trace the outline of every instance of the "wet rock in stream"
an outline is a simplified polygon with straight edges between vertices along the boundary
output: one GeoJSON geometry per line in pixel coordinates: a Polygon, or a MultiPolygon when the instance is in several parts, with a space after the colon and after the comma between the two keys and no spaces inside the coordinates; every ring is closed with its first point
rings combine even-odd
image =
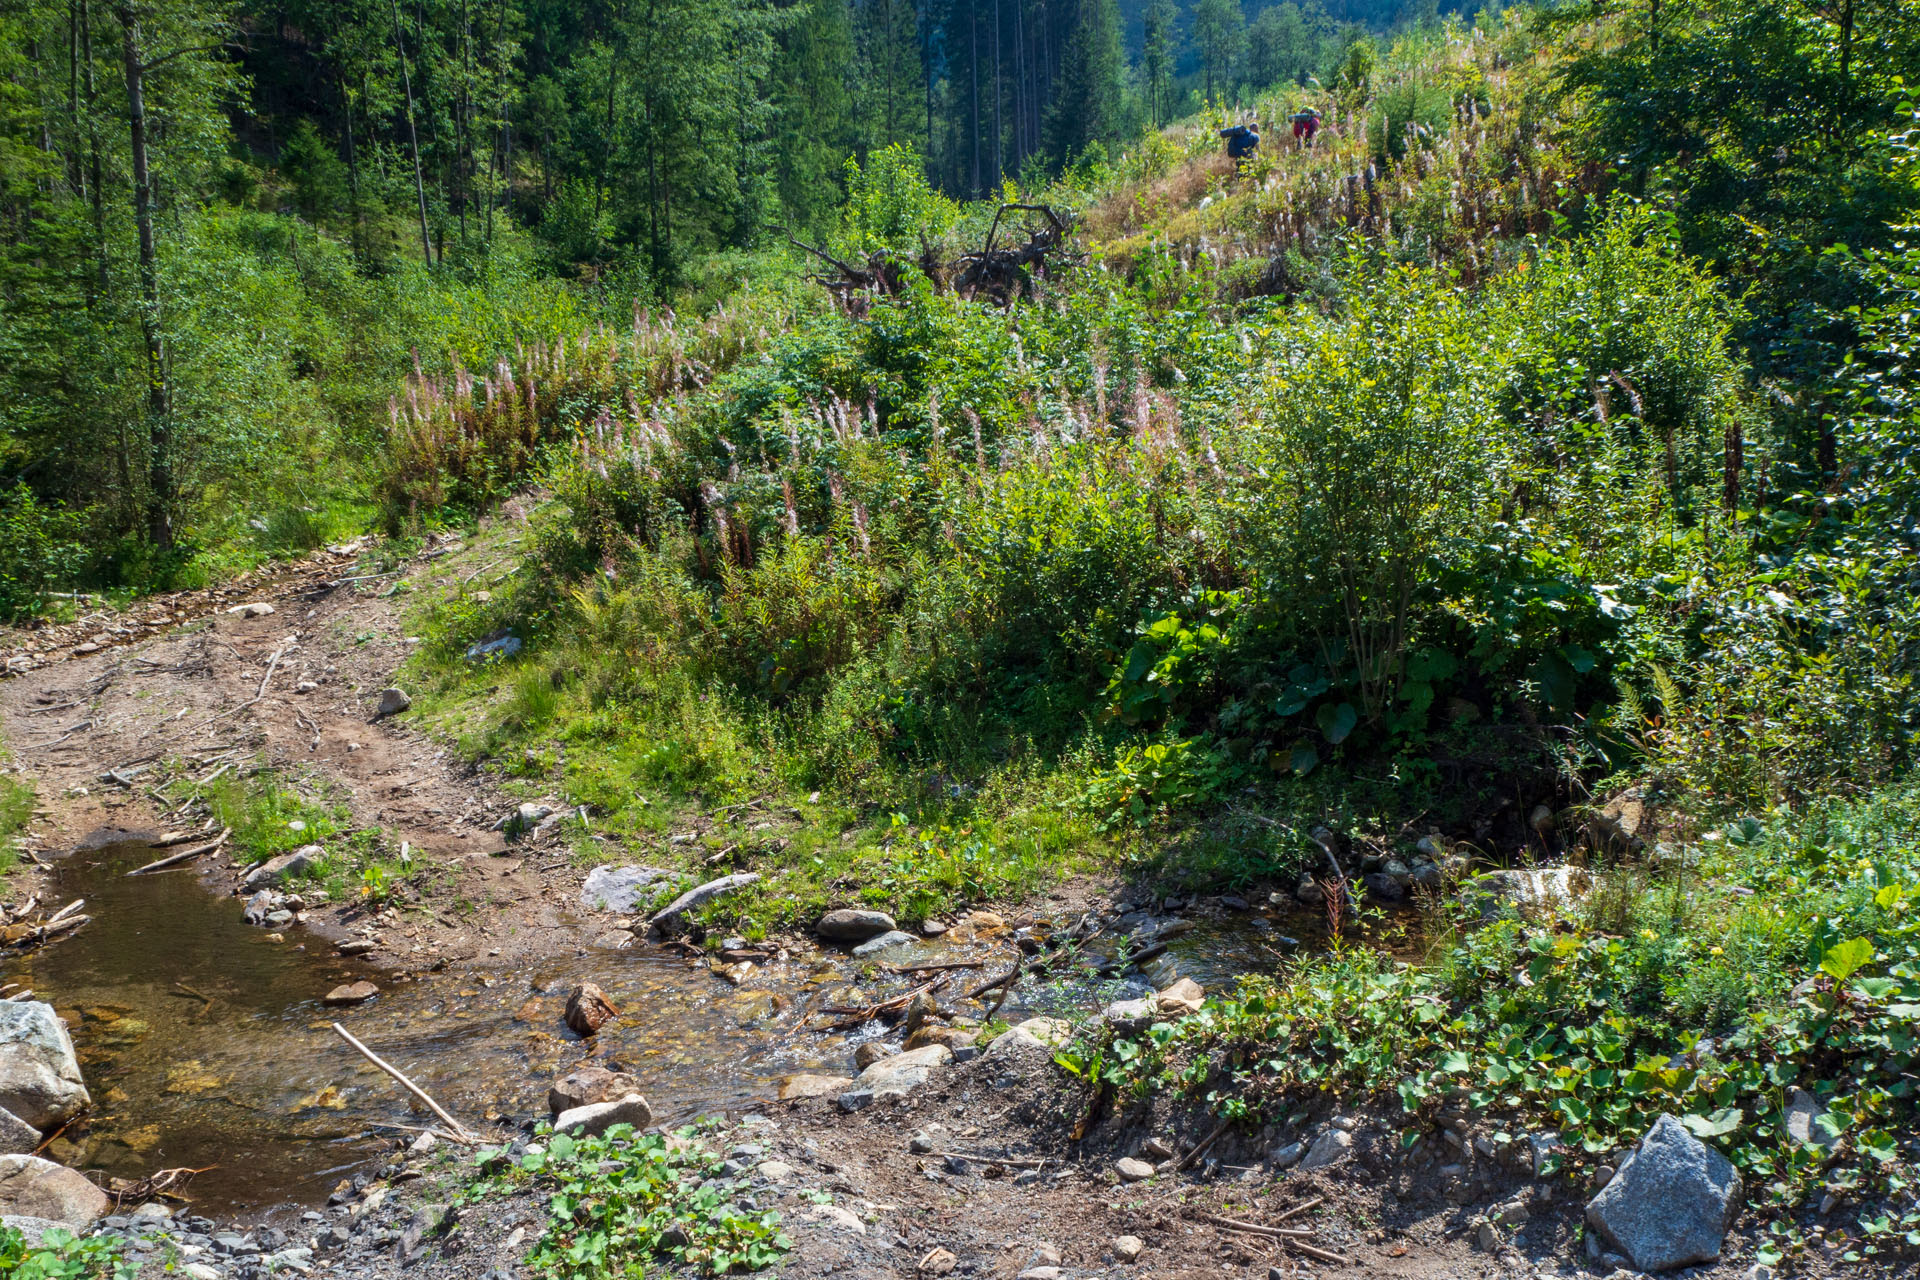
{"type": "Polygon", "coordinates": [[[563,1019],[569,1028],[583,1037],[595,1035],[607,1021],[618,1015],[618,1011],[606,994],[596,983],[586,982],[576,986],[568,996],[563,1019]]]}

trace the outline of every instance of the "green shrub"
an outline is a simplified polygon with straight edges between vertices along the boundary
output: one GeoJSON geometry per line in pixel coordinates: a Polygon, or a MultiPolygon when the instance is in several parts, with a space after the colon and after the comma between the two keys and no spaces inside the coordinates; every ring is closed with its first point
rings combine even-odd
{"type": "Polygon", "coordinates": [[[0,617],[9,619],[39,612],[46,607],[50,593],[62,589],[70,592],[85,578],[91,557],[87,543],[87,522],[82,515],[44,504],[22,483],[0,492],[0,617]]]}

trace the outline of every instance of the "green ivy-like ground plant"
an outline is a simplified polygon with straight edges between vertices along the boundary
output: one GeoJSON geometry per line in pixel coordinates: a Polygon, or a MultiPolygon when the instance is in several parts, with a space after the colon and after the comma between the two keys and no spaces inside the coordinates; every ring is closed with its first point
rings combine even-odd
{"type": "Polygon", "coordinates": [[[1345,948],[1249,979],[1190,1018],[1154,1026],[1136,1038],[1086,1038],[1059,1055],[1067,1070],[1137,1097],[1166,1088],[1209,1102],[1219,1114],[1259,1120],[1287,1114],[1322,1093],[1371,1098],[1404,1116],[1409,1144],[1442,1103],[1466,1104],[1509,1133],[1549,1129],[1562,1135],[1570,1168],[1596,1165],[1631,1147],[1659,1114],[1670,1113],[1741,1168],[1752,1204],[1773,1216],[1782,1240],[1764,1252],[1784,1256],[1799,1240],[1790,1211],[1834,1195],[1851,1259],[1909,1258],[1920,1245],[1920,1207],[1914,1193],[1920,1126],[1912,1075],[1920,1060],[1920,921],[1920,844],[1913,836],[1914,792],[1813,813],[1746,820],[1663,856],[1683,871],[1602,870],[1617,885],[1563,920],[1531,923],[1510,914],[1483,924],[1465,907],[1456,944],[1435,963],[1414,968],[1367,949],[1345,948]],[[1824,1112],[1803,1140],[1787,1132],[1786,1111],[1794,1090],[1808,1093],[1824,1112]]]}
{"type": "Polygon", "coordinates": [[[481,1173],[465,1192],[470,1199],[483,1199],[531,1185],[547,1198],[548,1228],[523,1261],[536,1274],[574,1280],[646,1276],[650,1263],[676,1263],[705,1275],[758,1271],[773,1265],[792,1247],[777,1212],[748,1213],[735,1203],[742,1184],[721,1177],[721,1159],[691,1141],[692,1129],[675,1136],[634,1132],[632,1126],[619,1123],[600,1136],[543,1135],[544,1142],[512,1160],[503,1152],[484,1152],[477,1161],[481,1173]]]}

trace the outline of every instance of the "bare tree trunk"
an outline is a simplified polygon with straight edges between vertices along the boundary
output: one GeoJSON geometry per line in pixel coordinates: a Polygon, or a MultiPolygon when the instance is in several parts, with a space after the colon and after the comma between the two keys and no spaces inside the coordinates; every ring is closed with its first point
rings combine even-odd
{"type": "Polygon", "coordinates": [[[406,101],[406,115],[416,190],[420,233],[425,261],[430,267],[435,262],[428,227],[428,219],[415,120],[415,107],[397,0],[391,0],[397,47],[406,101]]]}
{"type": "Polygon", "coordinates": [[[144,95],[144,67],[138,13],[124,0],[116,8],[123,35],[123,64],[126,83],[134,185],[133,200],[137,234],[141,324],[147,365],[147,412],[149,436],[148,530],[150,539],[163,550],[173,547],[174,466],[170,400],[161,326],[157,260],[152,213],[152,185],[144,95]]]}

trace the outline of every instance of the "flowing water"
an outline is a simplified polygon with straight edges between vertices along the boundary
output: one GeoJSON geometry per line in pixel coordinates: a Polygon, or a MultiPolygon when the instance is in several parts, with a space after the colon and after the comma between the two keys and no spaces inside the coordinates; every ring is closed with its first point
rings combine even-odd
{"type": "MultiPolygon", "coordinates": [[[[94,921],[55,946],[0,961],[0,981],[23,981],[64,1014],[96,1105],[87,1120],[58,1137],[48,1153],[68,1164],[131,1180],[168,1168],[200,1168],[189,1193],[200,1212],[246,1212],[319,1202],[341,1177],[389,1151],[397,1131],[374,1126],[429,1124],[391,1080],[358,1056],[329,1027],[336,1019],[455,1114],[467,1118],[543,1114],[546,1085],[588,1052],[561,1021],[566,993],[581,980],[598,982],[622,1012],[595,1037],[592,1060],[635,1073],[659,1116],[673,1122],[773,1098],[783,1077],[797,1072],[850,1073],[851,1042],[884,1031],[878,1022],[848,1034],[822,1032],[821,1007],[862,1005],[905,988],[907,978],[865,975],[850,957],[822,952],[768,967],[737,989],[697,962],[653,948],[590,952],[525,967],[463,970],[396,982],[295,928],[281,942],[243,920],[241,899],[217,894],[187,871],[128,878],[124,872],[153,856],[145,845],[126,844],[76,852],[59,866],[61,901],[83,896],[94,921]],[[365,978],[380,983],[382,995],[357,1009],[324,1009],[320,998],[335,985],[365,978]]],[[[1272,925],[1257,918],[1230,926],[1207,922],[1178,938],[1149,980],[1184,972],[1214,987],[1238,973],[1273,966],[1272,925]]],[[[998,972],[1011,954],[1004,941],[938,941],[885,953],[892,965],[974,957],[998,972]]],[[[1139,980],[1092,989],[1023,991],[1019,1014],[1144,991],[1139,980]]]]}

